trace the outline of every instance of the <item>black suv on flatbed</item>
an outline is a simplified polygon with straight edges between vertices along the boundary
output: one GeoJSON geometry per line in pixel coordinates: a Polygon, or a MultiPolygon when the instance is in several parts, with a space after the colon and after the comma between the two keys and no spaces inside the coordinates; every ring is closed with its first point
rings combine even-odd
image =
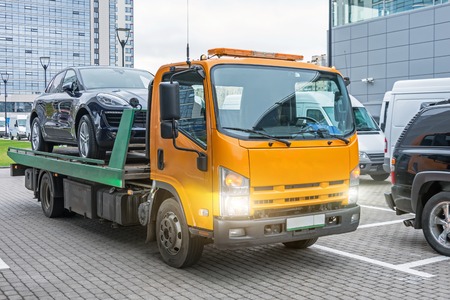
{"type": "Polygon", "coordinates": [[[431,104],[423,109],[413,118],[405,129],[397,142],[392,158],[391,177],[392,184],[391,193],[386,193],[385,197],[387,205],[396,211],[398,215],[406,213],[414,213],[416,218],[404,221],[405,226],[412,226],[417,229],[422,229],[425,237],[430,246],[441,254],[450,256],[450,100],[442,102],[431,104]]]}

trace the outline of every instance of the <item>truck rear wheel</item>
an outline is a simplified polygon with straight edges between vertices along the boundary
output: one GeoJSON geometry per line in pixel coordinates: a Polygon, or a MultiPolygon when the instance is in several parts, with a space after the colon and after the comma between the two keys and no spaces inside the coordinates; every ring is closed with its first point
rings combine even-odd
{"type": "Polygon", "coordinates": [[[424,208],[422,216],[422,227],[425,238],[430,246],[439,253],[443,255],[450,256],[450,192],[442,192],[435,195],[429,199],[424,208]]]}
{"type": "Polygon", "coordinates": [[[288,242],[282,243],[286,246],[285,247],[293,249],[305,249],[311,246],[315,243],[317,242],[318,238],[311,238],[313,239],[308,239],[290,242],[288,242]]]}
{"type": "Polygon", "coordinates": [[[202,237],[191,236],[183,213],[177,201],[173,198],[169,198],[162,203],[158,211],[156,223],[156,232],[158,249],[163,259],[170,267],[181,268],[190,266],[196,263],[202,255],[204,244],[202,237]]]}
{"type": "Polygon", "coordinates": [[[54,182],[50,173],[46,172],[42,176],[39,187],[39,199],[41,202],[42,209],[45,215],[50,218],[58,217],[62,215],[64,211],[64,201],[62,197],[55,197],[55,189],[54,182]]]}

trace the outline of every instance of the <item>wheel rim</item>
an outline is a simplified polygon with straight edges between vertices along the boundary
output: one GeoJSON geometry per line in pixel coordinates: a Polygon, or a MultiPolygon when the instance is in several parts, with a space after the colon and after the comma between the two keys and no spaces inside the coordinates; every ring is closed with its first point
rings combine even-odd
{"type": "Polygon", "coordinates": [[[45,181],[43,181],[41,189],[42,189],[41,196],[41,201],[43,206],[47,211],[50,207],[50,202],[51,194],[48,183],[45,181]]]}
{"type": "Polygon", "coordinates": [[[38,122],[34,122],[33,125],[31,137],[32,146],[34,150],[38,149],[40,141],[40,134],[38,122]]]}
{"type": "Polygon", "coordinates": [[[435,206],[432,210],[430,214],[430,219],[429,223],[432,235],[435,240],[441,245],[446,248],[450,248],[450,201],[444,201],[435,206]]]}
{"type": "Polygon", "coordinates": [[[89,143],[90,137],[88,125],[84,122],[82,122],[81,126],[80,124],[79,139],[79,148],[81,156],[86,157],[87,157],[89,149],[89,143]]]}
{"type": "Polygon", "coordinates": [[[165,215],[160,224],[160,230],[159,232],[160,242],[162,246],[169,254],[174,255],[178,254],[181,248],[182,240],[182,234],[181,225],[179,220],[177,216],[172,212],[165,213],[165,215]]]}

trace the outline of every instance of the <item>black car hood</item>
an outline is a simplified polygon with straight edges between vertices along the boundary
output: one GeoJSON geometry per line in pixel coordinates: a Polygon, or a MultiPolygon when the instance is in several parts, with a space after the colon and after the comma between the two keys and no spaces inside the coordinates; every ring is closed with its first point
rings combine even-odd
{"type": "Polygon", "coordinates": [[[105,95],[109,94],[120,98],[128,102],[133,98],[135,98],[140,101],[139,102],[142,107],[142,109],[146,109],[147,107],[148,95],[148,90],[146,89],[111,89],[109,90],[105,89],[100,90],[97,94],[101,94],[105,95]]]}

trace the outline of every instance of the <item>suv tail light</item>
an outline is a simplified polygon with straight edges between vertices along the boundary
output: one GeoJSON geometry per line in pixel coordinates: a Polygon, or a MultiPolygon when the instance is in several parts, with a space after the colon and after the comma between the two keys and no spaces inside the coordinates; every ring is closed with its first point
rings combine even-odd
{"type": "Polygon", "coordinates": [[[395,184],[396,181],[395,176],[395,167],[396,159],[394,158],[392,158],[391,163],[390,170],[391,168],[391,183],[394,184],[395,184]]]}

